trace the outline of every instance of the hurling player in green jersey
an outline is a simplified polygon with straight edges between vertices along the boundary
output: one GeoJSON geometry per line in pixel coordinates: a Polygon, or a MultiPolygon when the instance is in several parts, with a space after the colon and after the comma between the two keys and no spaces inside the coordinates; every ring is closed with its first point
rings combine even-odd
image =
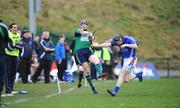
{"type": "Polygon", "coordinates": [[[91,74],[90,69],[88,65],[88,62],[90,62],[94,64],[95,64],[96,70],[100,77],[101,75],[102,77],[102,66],[98,57],[95,55],[94,54],[91,48],[91,42],[92,44],[91,40],[93,36],[93,34],[92,33],[87,31],[88,25],[88,21],[86,19],[82,19],[80,23],[80,28],[76,29],[74,34],[75,38],[75,55],[77,59],[78,63],[79,64],[83,67],[84,73],[88,82],[89,83],[94,94],[97,94],[97,90],[96,89],[92,83],[90,74],[90,72],[91,74]]]}

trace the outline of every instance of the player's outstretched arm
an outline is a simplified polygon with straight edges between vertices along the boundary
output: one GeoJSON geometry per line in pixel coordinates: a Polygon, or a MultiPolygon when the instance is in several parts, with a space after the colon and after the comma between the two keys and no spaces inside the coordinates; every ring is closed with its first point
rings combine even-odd
{"type": "Polygon", "coordinates": [[[93,47],[110,47],[111,45],[111,43],[101,43],[103,44],[93,45],[93,47]]]}
{"type": "Polygon", "coordinates": [[[125,44],[121,45],[121,48],[127,47],[132,48],[137,48],[138,47],[137,44],[125,44]]]}

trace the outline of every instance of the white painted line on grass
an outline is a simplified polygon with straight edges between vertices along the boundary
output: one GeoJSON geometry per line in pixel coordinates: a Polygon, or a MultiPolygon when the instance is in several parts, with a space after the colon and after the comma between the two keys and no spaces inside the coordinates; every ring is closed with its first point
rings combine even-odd
{"type": "MultiPolygon", "coordinates": [[[[33,99],[36,99],[36,97],[28,97],[30,98],[19,99],[13,102],[9,102],[5,104],[17,104],[24,103],[33,99]]],[[[53,93],[45,96],[39,97],[41,98],[45,98],[43,97],[47,98],[50,98],[57,95],[61,95],[60,94],[58,91],[57,93],[53,93]]],[[[68,93],[78,88],[75,86],[72,87],[62,92],[63,93],[68,93]]],[[[103,82],[105,83],[109,83],[112,81],[105,81],[107,82],[103,82]]],[[[94,84],[96,85],[99,83],[94,84]]]]}
{"type": "Polygon", "coordinates": [[[63,92],[63,93],[67,93],[76,89],[78,87],[75,86],[71,88],[63,92]]]}
{"type": "MultiPolygon", "coordinates": [[[[19,99],[15,101],[10,103],[11,102],[5,103],[8,104],[17,104],[24,103],[33,99],[36,99],[36,97],[32,98],[29,98],[19,99]]],[[[40,97],[43,98],[46,97],[44,98],[49,98],[60,94],[59,91],[58,93],[54,93],[44,96],[40,97]]],[[[75,87],[72,87],[62,92],[63,93],[67,93],[76,89],[78,87],[73,86],[75,87]]]]}
{"type": "Polygon", "coordinates": [[[34,98],[23,98],[25,99],[20,99],[15,101],[14,103],[19,104],[19,103],[23,103],[32,99],[34,98]]]}
{"type": "Polygon", "coordinates": [[[50,94],[45,96],[45,98],[49,98],[60,94],[59,92],[57,93],[50,94]]]}
{"type": "MultiPolygon", "coordinates": [[[[78,87],[75,86],[70,88],[67,90],[61,92],[63,93],[67,93],[76,89],[78,87]]],[[[51,94],[45,96],[45,98],[48,98],[58,95],[62,94],[58,92],[59,93],[55,93],[51,94]]]]}

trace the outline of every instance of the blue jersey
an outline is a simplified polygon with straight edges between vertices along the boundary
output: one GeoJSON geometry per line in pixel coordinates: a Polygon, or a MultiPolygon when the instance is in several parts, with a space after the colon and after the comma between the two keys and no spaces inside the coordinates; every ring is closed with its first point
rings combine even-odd
{"type": "MultiPolygon", "coordinates": [[[[122,57],[125,58],[133,57],[134,59],[136,56],[136,49],[134,48],[124,47],[126,48],[121,49],[120,45],[119,47],[121,52],[120,52],[122,57]]],[[[123,41],[122,39],[123,43],[124,44],[137,44],[137,42],[133,37],[129,36],[123,36],[123,41]]],[[[113,39],[111,42],[112,47],[113,46],[115,46],[115,42],[113,39]]]]}

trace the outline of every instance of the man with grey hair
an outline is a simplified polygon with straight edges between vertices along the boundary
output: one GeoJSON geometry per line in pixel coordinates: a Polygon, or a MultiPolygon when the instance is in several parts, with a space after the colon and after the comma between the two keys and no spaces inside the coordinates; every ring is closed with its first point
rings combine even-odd
{"type": "Polygon", "coordinates": [[[40,52],[39,65],[35,73],[34,72],[34,76],[32,78],[33,83],[36,83],[37,79],[38,81],[38,76],[40,75],[42,70],[44,69],[44,73],[45,81],[43,82],[48,83],[50,83],[49,75],[52,58],[52,55],[51,55],[55,50],[53,42],[51,41],[49,37],[50,35],[48,31],[44,31],[42,35],[42,40],[40,42],[40,52]]]}

